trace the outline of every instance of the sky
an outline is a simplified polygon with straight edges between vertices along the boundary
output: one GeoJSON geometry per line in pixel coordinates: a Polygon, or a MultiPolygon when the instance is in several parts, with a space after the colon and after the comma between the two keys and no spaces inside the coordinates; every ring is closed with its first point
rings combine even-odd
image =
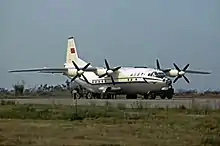
{"type": "Polygon", "coordinates": [[[14,69],[44,67],[63,67],[65,60],[67,41],[68,36],[74,36],[77,44],[78,54],[81,58],[92,63],[93,66],[104,66],[104,59],[106,58],[112,66],[122,65],[123,66],[141,66],[156,67],[155,61],[158,57],[163,68],[173,68],[173,61],[182,69],[188,62],[190,65],[189,69],[203,70],[211,71],[212,75],[202,75],[186,74],[191,83],[187,84],[184,79],[180,79],[174,86],[175,88],[205,90],[210,89],[216,90],[220,88],[220,81],[219,77],[220,71],[219,59],[220,49],[220,1],[216,0],[149,0],[67,0],[63,1],[55,0],[24,0],[20,1],[8,0],[0,0],[0,20],[1,24],[0,29],[0,87],[11,88],[13,84],[21,80],[25,80],[27,86],[34,86],[40,84],[57,84],[64,83],[67,78],[59,74],[54,75],[48,74],[26,73],[8,73],[8,70],[14,69]]]}

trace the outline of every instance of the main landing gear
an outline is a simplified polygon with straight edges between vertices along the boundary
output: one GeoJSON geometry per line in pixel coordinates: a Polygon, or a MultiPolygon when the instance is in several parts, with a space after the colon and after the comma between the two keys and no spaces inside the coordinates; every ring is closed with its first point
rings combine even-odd
{"type": "MultiPolygon", "coordinates": [[[[118,94],[112,93],[114,92],[99,93],[94,93],[90,92],[85,89],[77,88],[75,88],[75,89],[71,91],[72,97],[75,99],[116,99],[118,94]]],[[[156,99],[157,96],[160,96],[161,99],[172,99],[174,94],[174,90],[171,86],[169,89],[165,90],[151,92],[151,91],[143,95],[144,97],[144,99],[152,99],[150,100],[156,99]]],[[[126,99],[137,99],[138,97],[138,95],[136,94],[127,94],[126,97],[126,99]]]]}
{"type": "Polygon", "coordinates": [[[82,92],[74,90],[72,92],[72,97],[75,99],[116,99],[116,95],[115,94],[107,93],[100,94],[96,93],[88,92],[89,91],[85,92],[82,92]]]}
{"type": "Polygon", "coordinates": [[[144,99],[156,99],[157,96],[160,96],[161,99],[167,99],[165,98],[170,99],[172,99],[174,94],[174,89],[173,88],[169,88],[168,90],[156,92],[149,92],[149,93],[144,95],[144,99]]]}

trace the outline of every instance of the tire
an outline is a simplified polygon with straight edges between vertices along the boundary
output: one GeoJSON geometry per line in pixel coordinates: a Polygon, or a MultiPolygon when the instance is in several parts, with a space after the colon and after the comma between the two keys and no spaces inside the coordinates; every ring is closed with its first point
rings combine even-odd
{"type": "Polygon", "coordinates": [[[167,94],[167,99],[172,99],[173,98],[173,94],[167,94]]]}
{"type": "Polygon", "coordinates": [[[155,93],[151,93],[150,95],[150,99],[156,99],[156,97],[155,93]]]}
{"type": "Polygon", "coordinates": [[[127,94],[126,97],[126,99],[137,99],[137,94],[127,94]]]}
{"type": "Polygon", "coordinates": [[[86,99],[93,99],[93,94],[90,92],[89,91],[86,95],[86,99]]]}
{"type": "Polygon", "coordinates": [[[160,94],[161,99],[165,99],[167,95],[166,94],[162,94],[161,96],[160,94]]]}
{"type": "Polygon", "coordinates": [[[144,99],[149,99],[149,95],[148,94],[144,94],[144,99]]]}
{"type": "Polygon", "coordinates": [[[167,97],[168,99],[172,99],[174,94],[174,89],[172,88],[170,89],[169,89],[167,93],[167,97]]]}
{"type": "Polygon", "coordinates": [[[81,97],[82,96],[78,93],[74,93],[74,99],[80,99],[81,97]]]}

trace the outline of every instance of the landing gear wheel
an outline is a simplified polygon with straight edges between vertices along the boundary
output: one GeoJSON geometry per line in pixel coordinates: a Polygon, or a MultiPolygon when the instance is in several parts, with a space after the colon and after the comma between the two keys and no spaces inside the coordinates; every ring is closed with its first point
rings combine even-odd
{"type": "Polygon", "coordinates": [[[150,99],[156,99],[156,94],[155,93],[151,93],[150,95],[150,99]]]}
{"type": "Polygon", "coordinates": [[[126,99],[137,99],[137,94],[127,94],[126,97],[126,99]]]}
{"type": "Polygon", "coordinates": [[[89,91],[86,95],[87,100],[88,99],[92,99],[93,98],[93,94],[90,92],[89,91]]]}
{"type": "Polygon", "coordinates": [[[160,95],[161,99],[165,99],[167,95],[166,94],[162,94],[160,95]]]}
{"type": "Polygon", "coordinates": [[[144,99],[149,99],[149,95],[148,94],[144,94],[144,99]]]}
{"type": "Polygon", "coordinates": [[[167,97],[168,99],[172,99],[174,94],[174,89],[172,88],[168,90],[167,93],[167,97]]]}
{"type": "Polygon", "coordinates": [[[111,99],[112,95],[109,93],[110,94],[106,94],[106,99],[111,99]]]}
{"type": "Polygon", "coordinates": [[[101,94],[95,94],[95,99],[101,99],[101,94]]]}
{"type": "Polygon", "coordinates": [[[172,99],[173,97],[173,95],[171,94],[169,95],[167,95],[168,100],[169,99],[172,99]]]}
{"type": "Polygon", "coordinates": [[[101,95],[101,99],[111,99],[111,94],[109,93],[102,93],[101,95]]]}
{"type": "Polygon", "coordinates": [[[74,99],[80,99],[81,97],[81,95],[77,92],[78,93],[74,93],[74,99]]]}

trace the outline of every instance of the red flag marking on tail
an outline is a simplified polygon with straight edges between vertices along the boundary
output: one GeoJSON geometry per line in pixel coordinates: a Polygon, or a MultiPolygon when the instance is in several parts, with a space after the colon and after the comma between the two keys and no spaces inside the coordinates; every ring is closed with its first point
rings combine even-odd
{"type": "Polygon", "coordinates": [[[75,53],[75,48],[71,48],[71,53],[75,53]]]}

